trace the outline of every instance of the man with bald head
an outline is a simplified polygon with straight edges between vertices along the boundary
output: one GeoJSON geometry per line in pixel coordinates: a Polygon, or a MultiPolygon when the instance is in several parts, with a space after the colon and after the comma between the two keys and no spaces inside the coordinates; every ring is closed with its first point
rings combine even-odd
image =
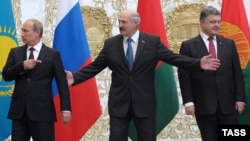
{"type": "Polygon", "coordinates": [[[156,127],[155,123],[156,117],[156,95],[154,81],[155,68],[158,61],[163,61],[172,65],[186,69],[195,69],[199,70],[203,69],[216,70],[219,65],[219,60],[215,59],[210,59],[210,56],[206,56],[201,59],[194,59],[175,54],[162,44],[158,36],[157,36],[144,33],[139,30],[140,20],[141,20],[139,15],[136,11],[130,10],[126,10],[120,13],[118,18],[120,34],[105,40],[103,49],[94,61],[78,71],[73,73],[67,71],[67,77],[69,85],[76,85],[93,77],[107,67],[112,71],[112,80],[109,94],[108,107],[110,118],[110,134],[109,141],[128,141],[128,135],[129,123],[133,118],[137,131],[138,141],[156,141],[156,127]]]}
{"type": "Polygon", "coordinates": [[[54,130],[54,123],[57,119],[53,101],[52,88],[52,80],[55,78],[60,97],[60,104],[62,112],[62,122],[67,125],[71,119],[71,107],[68,86],[63,64],[59,52],[45,45],[41,40],[43,32],[43,26],[41,22],[35,19],[28,19],[23,23],[21,30],[21,35],[24,45],[17,47],[11,49],[6,63],[3,69],[3,77],[5,81],[15,81],[15,86],[8,115],[8,119],[12,119],[12,130],[11,137],[12,141],[30,141],[31,136],[34,141],[55,141],[54,130]]]}

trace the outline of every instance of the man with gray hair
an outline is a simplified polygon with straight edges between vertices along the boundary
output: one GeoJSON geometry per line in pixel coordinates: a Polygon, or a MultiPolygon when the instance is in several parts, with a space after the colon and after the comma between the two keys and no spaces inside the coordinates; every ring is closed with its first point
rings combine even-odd
{"type": "Polygon", "coordinates": [[[194,59],[174,53],[161,43],[159,36],[152,35],[144,33],[139,30],[140,20],[140,16],[136,11],[130,10],[125,10],[120,14],[118,18],[120,34],[105,40],[103,49],[94,61],[78,71],[73,73],[67,71],[67,77],[69,85],[76,85],[89,79],[97,74],[107,67],[112,70],[112,80],[109,94],[108,107],[110,118],[110,132],[109,141],[128,141],[128,135],[129,123],[133,118],[137,132],[138,141],[156,141],[156,127],[155,123],[156,113],[156,95],[154,81],[155,68],[159,60],[184,69],[207,70],[216,70],[219,66],[219,59],[210,59],[210,55],[206,56],[201,59],[194,59]]]}

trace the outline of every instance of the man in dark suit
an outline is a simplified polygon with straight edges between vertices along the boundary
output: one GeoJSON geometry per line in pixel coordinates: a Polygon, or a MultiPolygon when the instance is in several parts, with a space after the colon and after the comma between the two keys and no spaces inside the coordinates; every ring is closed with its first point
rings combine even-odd
{"type": "Polygon", "coordinates": [[[200,14],[200,21],[201,31],[199,35],[189,40],[182,42],[180,50],[180,54],[195,58],[200,58],[205,55],[209,54],[213,54],[212,50],[209,47],[211,43],[215,49],[214,56],[220,60],[221,66],[215,71],[209,71],[199,70],[187,71],[182,69],[178,69],[179,82],[181,90],[183,102],[185,109],[186,115],[195,115],[198,126],[200,130],[202,141],[218,141],[218,132],[217,127],[221,124],[238,124],[237,117],[239,113],[243,112],[246,100],[245,95],[244,81],[240,64],[239,57],[237,53],[235,41],[218,36],[221,21],[220,12],[215,8],[211,6],[203,8],[200,14]],[[210,37],[213,38],[210,44],[208,38],[210,37]]]}
{"type": "Polygon", "coordinates": [[[72,74],[71,72],[67,71],[67,77],[69,85],[73,84],[74,85],[78,84],[94,76],[107,67],[112,71],[112,82],[109,94],[108,106],[110,118],[110,134],[109,141],[128,141],[128,130],[131,119],[134,120],[138,136],[138,141],[156,141],[155,117],[156,115],[156,97],[154,83],[155,68],[159,60],[161,60],[175,66],[197,70],[208,69],[216,70],[219,65],[219,60],[215,59],[210,59],[210,55],[200,59],[194,59],[176,54],[175,54],[160,42],[160,38],[154,35],[150,35],[139,31],[140,18],[138,12],[130,10],[124,10],[119,16],[119,24],[120,34],[105,40],[104,47],[96,59],[91,63],[79,71],[72,74]],[[128,57],[128,58],[132,57],[132,64],[129,65],[129,62],[126,57],[130,53],[126,53],[128,47],[132,47],[132,52],[130,49],[132,56],[128,57]],[[131,44],[126,40],[130,37],[131,44]]]}
{"type": "Polygon", "coordinates": [[[54,132],[54,123],[56,120],[56,116],[52,92],[52,79],[55,78],[61,100],[62,119],[64,124],[68,124],[71,119],[71,109],[68,85],[64,68],[59,52],[47,46],[40,41],[43,33],[43,27],[41,22],[35,19],[28,19],[23,25],[21,29],[22,31],[21,36],[25,45],[11,49],[6,63],[3,69],[3,77],[5,81],[15,81],[15,86],[8,115],[8,119],[12,119],[12,133],[11,135],[12,141],[29,141],[31,137],[35,141],[55,141],[54,132]],[[30,53],[30,48],[33,48],[33,54],[29,59],[30,53]]]}

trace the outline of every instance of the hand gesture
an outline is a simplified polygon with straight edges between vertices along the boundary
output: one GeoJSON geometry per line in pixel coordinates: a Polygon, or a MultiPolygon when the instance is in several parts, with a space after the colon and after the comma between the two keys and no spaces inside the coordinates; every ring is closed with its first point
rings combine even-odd
{"type": "Polygon", "coordinates": [[[204,70],[213,70],[214,71],[218,69],[220,65],[220,60],[218,59],[213,58],[212,59],[211,54],[208,55],[201,58],[201,68],[204,70]]]}
{"type": "Polygon", "coordinates": [[[65,70],[66,75],[69,87],[70,86],[73,84],[74,80],[72,73],[69,71],[65,70]]]}
{"type": "Polygon", "coordinates": [[[23,62],[24,69],[28,70],[32,70],[38,63],[42,63],[42,61],[40,60],[30,59],[28,59],[23,62]]]}

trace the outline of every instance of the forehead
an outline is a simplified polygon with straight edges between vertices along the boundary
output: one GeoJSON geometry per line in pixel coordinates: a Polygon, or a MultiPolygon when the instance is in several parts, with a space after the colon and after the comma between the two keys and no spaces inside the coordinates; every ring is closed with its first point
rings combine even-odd
{"type": "Polygon", "coordinates": [[[28,20],[24,22],[23,25],[24,26],[32,26],[33,24],[34,23],[30,20],[28,20]]]}
{"type": "Polygon", "coordinates": [[[125,11],[121,13],[118,18],[120,20],[127,20],[131,17],[131,13],[127,11],[125,11]]]}
{"type": "Polygon", "coordinates": [[[210,15],[206,18],[204,19],[206,20],[210,20],[208,21],[213,20],[221,20],[221,16],[219,15],[210,15]]]}

